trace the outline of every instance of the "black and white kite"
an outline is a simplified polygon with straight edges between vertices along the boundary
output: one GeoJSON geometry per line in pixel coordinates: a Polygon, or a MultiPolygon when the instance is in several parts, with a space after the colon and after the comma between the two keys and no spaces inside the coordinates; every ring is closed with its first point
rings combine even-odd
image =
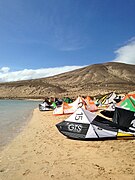
{"type": "Polygon", "coordinates": [[[132,133],[129,129],[125,131],[125,128],[124,128],[118,124],[104,118],[94,113],[92,113],[87,110],[80,108],[78,108],[72,115],[65,120],[57,124],[56,125],[56,126],[61,133],[66,136],[70,138],[77,139],[91,139],[110,138],[124,137],[133,136],[134,138],[135,134],[135,130],[134,133],[132,130],[132,133]]]}

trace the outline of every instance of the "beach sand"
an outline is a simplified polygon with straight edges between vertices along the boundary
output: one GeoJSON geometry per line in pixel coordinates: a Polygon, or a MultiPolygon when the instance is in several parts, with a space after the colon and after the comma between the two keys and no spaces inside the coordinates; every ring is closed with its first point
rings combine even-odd
{"type": "Polygon", "coordinates": [[[55,126],[55,124],[65,119],[67,116],[54,117],[51,112],[41,112],[37,109],[35,109],[31,120],[28,124],[26,128],[0,153],[0,180],[47,180],[51,179],[62,180],[104,180],[135,180],[135,140],[117,140],[95,141],[84,141],[72,140],[67,138],[61,134],[59,132],[55,126]]]}

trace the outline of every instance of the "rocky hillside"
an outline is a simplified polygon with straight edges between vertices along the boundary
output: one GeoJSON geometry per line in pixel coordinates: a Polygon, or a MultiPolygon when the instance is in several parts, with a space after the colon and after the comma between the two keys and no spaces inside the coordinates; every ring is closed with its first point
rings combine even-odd
{"type": "Polygon", "coordinates": [[[69,72],[58,75],[51,77],[32,80],[14,82],[2,83],[0,85],[0,98],[42,98],[46,96],[55,96],[59,97],[68,96],[72,97],[80,95],[88,95],[93,96],[101,94],[104,94],[113,91],[120,93],[126,93],[131,91],[135,91],[135,65],[130,65],[121,63],[109,62],[111,63],[97,64],[91,65],[86,67],[69,72]]]}

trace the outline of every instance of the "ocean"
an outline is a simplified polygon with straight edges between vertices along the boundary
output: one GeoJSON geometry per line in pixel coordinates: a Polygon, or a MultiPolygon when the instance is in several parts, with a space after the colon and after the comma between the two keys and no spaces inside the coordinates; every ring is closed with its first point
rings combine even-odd
{"type": "Polygon", "coordinates": [[[1,149],[10,142],[13,138],[17,136],[17,135],[23,128],[28,122],[34,109],[37,108],[39,103],[42,103],[38,101],[22,100],[0,100],[0,149],[1,149]]]}

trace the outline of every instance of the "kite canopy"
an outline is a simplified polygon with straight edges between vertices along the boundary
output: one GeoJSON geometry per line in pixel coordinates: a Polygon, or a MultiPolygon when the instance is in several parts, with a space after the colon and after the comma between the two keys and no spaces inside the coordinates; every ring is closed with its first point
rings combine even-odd
{"type": "Polygon", "coordinates": [[[98,108],[95,104],[94,101],[89,97],[91,96],[87,96],[85,99],[86,107],[86,109],[92,112],[94,112],[98,110],[98,108]]]}
{"type": "Polygon", "coordinates": [[[113,119],[112,119],[114,123],[116,123],[120,126],[122,126],[120,127],[126,131],[130,131],[128,130],[135,132],[135,112],[121,108],[122,107],[116,107],[114,112],[113,119]]]}
{"type": "Polygon", "coordinates": [[[47,111],[55,109],[52,107],[54,106],[49,105],[47,102],[42,102],[44,103],[39,104],[39,110],[42,111],[47,111]]]}
{"type": "MultiPolygon", "coordinates": [[[[79,139],[85,139],[83,140],[90,139],[111,138],[116,138],[120,136],[135,136],[135,130],[134,132],[127,128],[128,129],[126,132],[124,127],[118,124],[108,120],[100,116],[90,112],[89,111],[82,108],[78,108],[70,117],[63,121],[57,124],[56,126],[61,133],[66,136],[70,138],[79,139]]],[[[133,122],[130,124],[131,125],[133,122]]]]}
{"type": "Polygon", "coordinates": [[[74,101],[68,97],[63,97],[63,99],[62,100],[67,103],[72,103],[74,101]]]}
{"type": "Polygon", "coordinates": [[[113,99],[115,99],[117,95],[113,92],[112,93],[105,95],[101,98],[98,100],[99,105],[101,106],[105,106],[112,103],[115,103],[115,100],[113,99]]]}
{"type": "Polygon", "coordinates": [[[125,96],[122,101],[121,101],[116,105],[118,106],[122,107],[121,108],[129,110],[135,112],[135,94],[129,94],[125,96]]]}
{"type": "Polygon", "coordinates": [[[114,114],[115,108],[117,112],[118,110],[117,111],[116,107],[119,107],[123,109],[129,110],[135,112],[135,94],[129,94],[125,96],[119,103],[115,104],[110,104],[108,108],[105,110],[101,111],[101,114],[105,115],[104,116],[112,118],[114,114]]]}
{"type": "Polygon", "coordinates": [[[100,112],[101,114],[109,118],[112,118],[114,114],[114,111],[104,110],[100,112]]]}
{"type": "Polygon", "coordinates": [[[57,107],[55,110],[54,108],[53,115],[59,115],[68,114],[72,114],[80,107],[84,109],[86,109],[90,111],[97,111],[98,108],[97,107],[92,100],[88,97],[85,99],[81,97],[78,97],[73,103],[69,103],[63,102],[62,106],[61,107],[57,107]]]}
{"type": "Polygon", "coordinates": [[[53,112],[53,115],[57,115],[70,114],[74,113],[77,109],[77,108],[81,106],[82,108],[86,109],[85,102],[83,98],[82,97],[78,97],[73,103],[68,103],[64,102],[63,101],[62,106],[55,108],[53,112]]]}

